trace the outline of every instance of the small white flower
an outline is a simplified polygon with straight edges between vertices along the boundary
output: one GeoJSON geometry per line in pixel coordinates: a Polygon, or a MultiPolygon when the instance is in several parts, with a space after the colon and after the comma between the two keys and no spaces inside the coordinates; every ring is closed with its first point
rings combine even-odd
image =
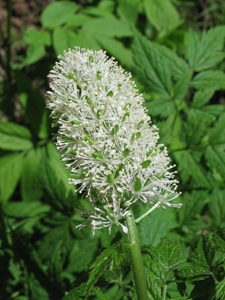
{"type": "Polygon", "coordinates": [[[96,51],[77,48],[64,53],[49,75],[51,79],[48,106],[52,111],[52,116],[59,129],[56,146],[61,153],[61,157],[71,171],[71,183],[79,187],[79,192],[85,192],[93,207],[93,212],[90,216],[90,222],[93,230],[105,227],[111,228],[113,224],[121,226],[123,231],[127,233],[127,228],[122,224],[129,214],[129,209],[132,204],[138,201],[149,204],[150,208],[154,205],[164,207],[180,207],[180,204],[174,204],[170,202],[179,196],[176,190],[177,182],[174,178],[174,173],[169,172],[170,167],[167,152],[163,145],[157,145],[159,137],[157,128],[153,125],[150,126],[150,118],[142,105],[143,99],[142,95],[138,95],[135,85],[131,80],[131,75],[118,66],[114,59],[109,59],[103,51],[96,51]]]}

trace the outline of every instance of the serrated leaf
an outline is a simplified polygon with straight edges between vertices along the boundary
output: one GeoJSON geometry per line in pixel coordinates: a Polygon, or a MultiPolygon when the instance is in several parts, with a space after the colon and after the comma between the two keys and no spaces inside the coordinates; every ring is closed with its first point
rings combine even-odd
{"type": "Polygon", "coordinates": [[[213,241],[216,247],[216,250],[221,251],[223,253],[225,253],[225,230],[224,228],[220,228],[215,232],[213,232],[213,241]]]}
{"type": "Polygon", "coordinates": [[[23,161],[23,155],[18,153],[14,153],[12,154],[8,154],[0,158],[0,164],[1,168],[0,169],[0,198],[3,202],[8,200],[13,193],[17,185],[20,178],[22,169],[23,161]]]}
{"type": "Polygon", "coordinates": [[[152,259],[153,260],[157,260],[158,262],[158,267],[167,272],[173,271],[179,264],[187,260],[185,259],[180,257],[180,253],[181,249],[179,244],[166,238],[163,238],[158,246],[154,248],[150,246],[149,252],[152,259]]]}
{"type": "Polygon", "coordinates": [[[206,268],[200,266],[196,266],[190,267],[190,266],[183,269],[182,268],[179,272],[179,276],[182,278],[195,280],[194,281],[202,280],[211,275],[209,274],[211,273],[207,273],[206,268]]]}
{"type": "Polygon", "coordinates": [[[209,87],[213,89],[212,90],[216,91],[221,89],[225,89],[225,76],[224,72],[220,71],[203,71],[195,76],[192,81],[192,85],[195,89],[200,90],[208,89],[209,87]]]}
{"type": "Polygon", "coordinates": [[[85,296],[87,292],[87,288],[86,283],[81,284],[79,287],[77,287],[66,293],[66,294],[63,298],[62,300],[80,300],[84,299],[85,296]]]}
{"type": "MultiPolygon", "coordinates": [[[[158,246],[154,247],[151,245],[146,246],[143,248],[143,252],[146,253],[144,257],[144,263],[148,271],[147,272],[151,278],[153,282],[156,281],[160,287],[164,287],[166,285],[170,282],[174,280],[174,272],[177,268],[179,266],[186,262],[186,258],[181,257],[180,250],[180,245],[177,243],[164,238],[158,246]]],[[[159,298],[160,293],[156,285],[157,298],[159,298]]]]}
{"type": "Polygon", "coordinates": [[[202,280],[211,276],[213,271],[213,263],[215,255],[215,251],[212,247],[208,238],[202,237],[201,238],[197,246],[191,259],[192,263],[192,265],[182,269],[179,271],[179,275],[188,279],[192,279],[196,281],[198,280],[202,280]]]}
{"type": "Polygon", "coordinates": [[[78,4],[71,2],[63,1],[61,2],[54,2],[49,4],[44,10],[41,16],[41,22],[43,26],[44,27],[50,29],[54,29],[64,24],[66,24],[67,19],[71,18],[74,14],[79,8],[80,7],[78,4]]]}
{"type": "Polygon", "coordinates": [[[186,62],[180,57],[172,50],[162,45],[158,44],[154,44],[154,46],[157,50],[159,52],[162,54],[167,63],[169,68],[170,68],[172,73],[172,78],[173,76],[175,80],[179,80],[183,78],[185,75],[192,71],[186,62]]]}
{"type": "Polygon", "coordinates": [[[186,44],[187,46],[186,55],[190,65],[194,71],[200,71],[214,67],[217,64],[224,58],[224,54],[222,51],[224,42],[225,32],[225,26],[219,26],[210,29],[208,32],[203,32],[200,40],[196,32],[190,29],[186,37],[186,44]]]}
{"type": "Polygon", "coordinates": [[[51,259],[48,264],[47,274],[53,282],[55,282],[63,288],[65,288],[63,283],[62,280],[63,263],[62,250],[63,241],[61,240],[59,240],[59,241],[55,247],[51,257],[51,259]]]}
{"type": "Polygon", "coordinates": [[[201,110],[193,109],[189,109],[188,114],[187,122],[185,124],[182,134],[184,136],[184,140],[187,146],[190,145],[199,145],[199,144],[204,136],[208,133],[208,126],[211,120],[208,118],[207,114],[203,113],[201,110]]]}
{"type": "Polygon", "coordinates": [[[162,300],[162,296],[161,287],[157,282],[157,281],[153,279],[151,274],[150,272],[146,272],[146,279],[147,283],[148,293],[149,300],[162,300]]]}
{"type": "Polygon", "coordinates": [[[213,222],[215,223],[217,227],[219,227],[223,225],[225,221],[225,211],[224,200],[225,190],[214,188],[213,191],[210,196],[210,200],[211,200],[209,204],[210,210],[210,214],[211,214],[213,218],[213,222]]]}
{"type": "Polygon", "coordinates": [[[192,74],[191,70],[190,70],[185,73],[184,74],[177,82],[174,86],[174,90],[173,95],[174,99],[183,99],[186,95],[190,86],[191,82],[191,78],[192,74]]]}
{"type": "Polygon", "coordinates": [[[35,148],[37,149],[32,149],[24,158],[24,160],[21,179],[21,189],[22,197],[24,201],[31,201],[38,200],[42,197],[42,192],[40,183],[39,178],[39,172],[38,172],[41,161],[42,156],[42,152],[40,148],[35,148]]]}
{"type": "Polygon", "coordinates": [[[184,153],[182,157],[178,168],[182,179],[185,183],[189,181],[190,179],[194,180],[194,185],[200,187],[204,187],[209,188],[209,181],[207,180],[205,171],[200,164],[201,153],[188,151],[184,151],[184,153]]]}
{"type": "Polygon", "coordinates": [[[225,277],[223,280],[216,284],[216,300],[225,300],[225,277]]]}
{"type": "Polygon", "coordinates": [[[224,179],[225,175],[225,152],[223,148],[220,148],[220,146],[208,146],[206,152],[205,156],[207,160],[207,162],[211,169],[214,169],[218,171],[224,179]]]}
{"type": "Polygon", "coordinates": [[[165,31],[176,28],[180,23],[180,18],[178,13],[176,9],[173,5],[169,0],[159,0],[161,1],[153,0],[144,0],[144,7],[147,17],[149,21],[159,32],[164,31],[165,31]]]}
{"type": "Polygon", "coordinates": [[[42,162],[39,169],[40,178],[40,182],[44,191],[48,196],[46,199],[56,210],[64,211],[62,210],[67,209],[67,213],[73,213],[73,211],[77,197],[76,193],[74,192],[75,188],[72,184],[69,184],[69,174],[64,165],[60,160],[59,155],[55,147],[52,143],[48,143],[46,148],[46,152],[47,153],[43,152],[42,162]]]}
{"type": "Polygon", "coordinates": [[[176,107],[174,101],[170,98],[159,97],[150,101],[145,102],[145,104],[144,104],[148,111],[148,114],[151,116],[160,116],[164,118],[168,118],[169,116],[173,115],[176,110],[176,107]]]}
{"type": "Polygon", "coordinates": [[[214,93],[214,89],[212,88],[207,88],[207,89],[196,91],[193,99],[193,105],[197,107],[200,107],[205,104],[210,100],[214,93]]]}
{"type": "Polygon", "coordinates": [[[212,145],[225,143],[225,112],[223,112],[219,117],[219,119],[215,122],[215,126],[210,130],[209,137],[209,143],[212,145]]]}
{"type": "Polygon", "coordinates": [[[139,32],[135,31],[134,36],[134,41],[132,46],[134,58],[134,69],[137,74],[146,86],[146,88],[155,93],[165,97],[169,98],[172,90],[171,73],[167,63],[162,54],[158,52],[158,47],[154,45],[154,43],[147,40],[146,37],[142,36],[139,32]]]}
{"type": "Polygon", "coordinates": [[[196,191],[194,190],[190,193],[185,193],[181,196],[182,208],[177,211],[178,220],[179,222],[179,226],[186,226],[191,227],[195,224],[195,220],[200,216],[201,211],[205,205],[209,200],[209,197],[207,192],[203,190],[201,191],[196,191]]]}
{"type": "Polygon", "coordinates": [[[204,267],[206,271],[205,270],[206,274],[210,274],[212,269],[214,257],[215,257],[215,249],[213,249],[213,248],[208,237],[204,237],[204,235],[200,240],[194,252],[194,257],[193,255],[192,260],[198,267],[198,265],[204,267]]]}
{"type": "Polygon", "coordinates": [[[96,258],[94,262],[90,267],[90,275],[87,284],[89,292],[90,291],[92,287],[99,279],[104,273],[108,268],[112,260],[113,256],[114,255],[115,255],[118,250],[114,247],[109,247],[111,248],[106,249],[96,258]]]}
{"type": "Polygon", "coordinates": [[[56,28],[53,32],[53,45],[57,55],[58,55],[62,54],[64,50],[66,50],[70,48],[72,49],[73,47],[77,45],[77,40],[76,42],[77,35],[74,31],[68,28],[56,28]]]}
{"type": "Polygon", "coordinates": [[[19,125],[15,123],[7,122],[0,122],[0,148],[6,150],[10,150],[14,151],[25,150],[31,149],[33,144],[32,141],[32,137],[31,133],[26,127],[19,125]]]}

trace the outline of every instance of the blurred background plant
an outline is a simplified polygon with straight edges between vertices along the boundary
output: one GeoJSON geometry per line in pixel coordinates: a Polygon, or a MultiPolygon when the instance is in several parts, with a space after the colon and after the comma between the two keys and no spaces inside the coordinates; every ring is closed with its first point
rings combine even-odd
{"type": "MultiPolygon", "coordinates": [[[[32,300],[81,299],[135,299],[131,270],[126,247],[121,244],[121,235],[114,230],[110,236],[107,230],[98,231],[93,238],[89,229],[78,230],[74,227],[83,221],[74,208],[89,209],[84,197],[74,192],[74,187],[68,184],[68,174],[52,142],[57,128],[52,128],[45,102],[45,94],[48,87],[47,76],[61,51],[78,46],[96,50],[103,49],[110,55],[115,57],[126,70],[131,71],[138,88],[144,95],[149,115],[160,130],[161,142],[167,146],[170,156],[177,165],[179,184],[182,195],[179,200],[184,206],[178,210],[156,210],[139,224],[138,229],[143,251],[149,289],[149,299],[200,299],[225,299],[225,268],[224,264],[225,240],[225,151],[225,77],[224,70],[225,4],[222,0],[214,1],[145,0],[59,1],[40,0],[36,1],[10,0],[0,2],[0,31],[1,35],[0,64],[0,265],[0,299],[32,300]]],[[[143,207],[137,206],[135,213],[143,212],[143,207]]]]}

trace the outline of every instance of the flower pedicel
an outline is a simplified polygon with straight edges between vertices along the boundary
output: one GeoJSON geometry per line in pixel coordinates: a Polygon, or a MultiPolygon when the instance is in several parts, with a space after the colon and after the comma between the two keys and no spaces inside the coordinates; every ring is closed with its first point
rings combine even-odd
{"type": "Polygon", "coordinates": [[[121,226],[123,231],[127,233],[125,221],[130,214],[129,210],[134,203],[138,201],[149,206],[150,210],[135,221],[138,221],[157,207],[178,207],[182,206],[171,202],[180,195],[176,192],[177,182],[174,178],[174,173],[169,170],[174,166],[169,166],[170,159],[164,146],[157,144],[159,137],[157,127],[150,124],[150,119],[143,106],[143,96],[139,95],[130,74],[117,65],[113,58],[109,59],[103,51],[95,51],[77,48],[64,52],[49,75],[51,80],[48,101],[48,106],[52,111],[51,115],[54,121],[59,127],[56,144],[57,148],[61,153],[61,157],[71,172],[70,182],[77,186],[80,192],[85,192],[93,208],[89,218],[93,233],[97,229],[108,227],[110,231],[113,224],[121,226]]]}

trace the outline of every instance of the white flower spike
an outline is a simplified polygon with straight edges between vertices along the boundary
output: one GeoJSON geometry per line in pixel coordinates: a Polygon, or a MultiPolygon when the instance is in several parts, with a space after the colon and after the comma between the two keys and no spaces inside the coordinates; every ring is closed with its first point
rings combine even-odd
{"type": "Polygon", "coordinates": [[[143,96],[139,95],[130,74],[117,65],[113,58],[109,59],[103,51],[96,51],[77,48],[64,52],[49,75],[51,80],[48,101],[48,106],[52,111],[52,118],[59,127],[56,145],[61,153],[61,157],[71,172],[71,183],[77,186],[80,192],[85,192],[93,207],[93,212],[89,217],[93,232],[97,229],[108,227],[110,231],[113,224],[121,226],[122,230],[127,234],[127,229],[124,225],[124,220],[130,215],[129,210],[132,204],[138,201],[148,204],[150,208],[155,207],[178,207],[182,205],[170,203],[180,195],[176,192],[177,182],[174,178],[174,172],[170,172],[169,159],[165,146],[157,144],[159,138],[157,129],[154,125],[150,125],[150,119],[143,106],[143,96]]]}

